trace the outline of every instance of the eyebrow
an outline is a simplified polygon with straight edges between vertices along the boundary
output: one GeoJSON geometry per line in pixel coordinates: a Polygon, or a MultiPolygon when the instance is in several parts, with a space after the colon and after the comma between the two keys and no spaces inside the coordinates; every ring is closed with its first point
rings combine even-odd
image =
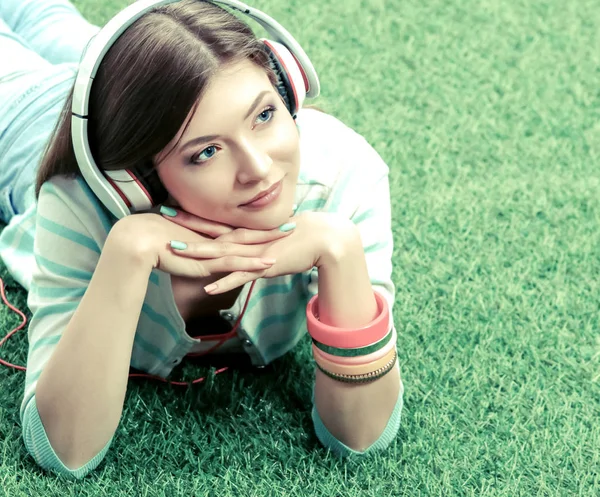
{"type": "MultiPolygon", "coordinates": [[[[219,135],[205,135],[193,139],[189,141],[179,148],[180,152],[182,152],[187,149],[193,146],[219,138],[219,135]]],[[[267,95],[272,92],[266,90],[259,93],[251,105],[247,113],[244,117],[244,121],[252,114],[263,99],[267,95]]]]}

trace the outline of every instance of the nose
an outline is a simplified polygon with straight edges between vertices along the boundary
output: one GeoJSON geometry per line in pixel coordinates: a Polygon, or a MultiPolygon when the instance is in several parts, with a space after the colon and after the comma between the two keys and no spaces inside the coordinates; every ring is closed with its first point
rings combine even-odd
{"type": "Polygon", "coordinates": [[[273,162],[269,154],[262,148],[258,145],[246,140],[240,144],[239,153],[238,181],[242,184],[246,184],[260,181],[266,178],[269,174],[273,162]]]}

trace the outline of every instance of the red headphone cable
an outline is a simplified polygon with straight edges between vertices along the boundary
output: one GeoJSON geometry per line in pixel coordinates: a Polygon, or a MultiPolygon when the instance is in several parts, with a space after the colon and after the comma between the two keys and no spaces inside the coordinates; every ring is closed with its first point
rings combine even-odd
{"type": "MultiPolygon", "coordinates": [[[[256,283],[256,279],[251,285],[244,306],[240,315],[233,326],[232,330],[223,335],[217,344],[206,351],[199,353],[191,353],[185,357],[197,357],[207,355],[215,350],[228,340],[234,337],[246,310],[253,290],[256,283]]],[[[27,322],[27,319],[24,313],[9,303],[5,293],[5,287],[2,278],[0,278],[0,293],[4,302],[9,308],[20,316],[22,320],[20,324],[6,335],[0,342],[0,349],[6,341],[19,330],[23,329],[27,322]]],[[[202,383],[206,378],[204,377],[196,379],[190,382],[181,382],[168,380],[159,376],[140,373],[130,373],[128,378],[143,378],[152,379],[173,385],[180,386],[191,386],[195,384],[202,383]]],[[[17,370],[26,371],[26,367],[13,364],[3,360],[0,357],[0,364],[17,370]]],[[[222,373],[230,368],[224,367],[215,371],[215,375],[222,373]]],[[[194,337],[195,338],[202,338],[206,339],[206,336],[194,337]]]]}

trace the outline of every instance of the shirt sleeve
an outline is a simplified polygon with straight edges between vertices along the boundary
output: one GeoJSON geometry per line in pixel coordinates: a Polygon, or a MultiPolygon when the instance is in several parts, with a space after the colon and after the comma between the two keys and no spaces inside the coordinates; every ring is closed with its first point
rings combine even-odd
{"type": "Polygon", "coordinates": [[[86,200],[86,194],[74,180],[69,187],[58,188],[54,182],[44,184],[39,194],[36,220],[34,246],[35,264],[28,301],[32,316],[28,332],[29,347],[28,352],[25,390],[20,412],[25,447],[39,466],[65,476],[79,478],[84,476],[101,462],[110,445],[112,438],[103,449],[81,468],[68,469],[58,457],[50,444],[36,405],[35,393],[38,380],[82,298],[87,288],[101,253],[102,233],[106,227],[95,226],[102,223],[88,220],[85,213],[95,209],[86,200]]]}
{"type": "MultiPolygon", "coordinates": [[[[348,129],[345,141],[351,143],[347,148],[352,154],[345,152],[340,158],[339,172],[322,211],[341,214],[354,222],[360,234],[371,283],[386,299],[391,310],[394,303],[395,291],[392,279],[393,236],[392,232],[389,181],[389,168],[375,150],[368,144],[364,138],[353,131],[348,129]]],[[[318,291],[318,272],[315,267],[312,271],[308,287],[309,295],[314,296],[318,291]]]]}
{"type": "MultiPolygon", "coordinates": [[[[359,231],[361,238],[369,275],[372,286],[385,297],[390,309],[390,323],[394,327],[393,312],[395,290],[392,280],[393,241],[389,184],[389,168],[378,154],[362,136],[347,128],[345,132],[344,147],[345,152],[341,152],[341,164],[330,194],[323,210],[340,214],[351,219],[359,231]]],[[[338,455],[364,454],[376,450],[384,449],[391,443],[398,433],[403,402],[403,387],[401,383],[398,399],[384,432],[369,448],[362,452],[354,451],[335,438],[327,429],[320,418],[313,400],[312,418],[316,434],[323,445],[338,455]]],[[[310,296],[316,295],[318,291],[318,272],[316,267],[311,273],[308,289],[310,296]]]]}
{"type": "MultiPolygon", "coordinates": [[[[313,423],[317,437],[324,447],[326,447],[338,456],[343,457],[354,455],[365,455],[375,451],[382,450],[388,447],[396,437],[399,429],[403,404],[403,385],[400,381],[400,389],[397,401],[386,426],[379,438],[363,451],[357,451],[350,448],[331,434],[321,419],[316,408],[313,388],[313,400],[312,417],[313,423]]],[[[395,367],[399,370],[398,362],[395,367]]]]}

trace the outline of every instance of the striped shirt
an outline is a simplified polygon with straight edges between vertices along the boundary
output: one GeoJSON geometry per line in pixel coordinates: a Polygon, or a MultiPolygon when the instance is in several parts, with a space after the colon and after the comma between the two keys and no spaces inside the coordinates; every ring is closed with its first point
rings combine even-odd
{"type": "MultiPolygon", "coordinates": [[[[29,346],[25,390],[20,412],[26,447],[40,465],[76,477],[81,477],[97,466],[110,446],[111,440],[99,454],[81,468],[70,470],[63,465],[50,446],[36,407],[35,396],[37,381],[87,288],[110,230],[116,220],[101,204],[82,179],[58,176],[45,183],[36,202],[31,193],[31,204],[23,214],[13,218],[0,236],[0,254],[12,275],[29,291],[28,304],[33,316],[28,330],[29,346]]],[[[391,309],[394,299],[394,288],[391,280],[393,247],[387,166],[366,140],[332,116],[313,110],[302,110],[297,120],[300,131],[301,163],[296,193],[296,214],[307,211],[335,212],[352,220],[359,229],[372,285],[386,297],[391,309]]],[[[305,309],[309,299],[318,292],[318,272],[314,269],[305,273],[257,280],[235,338],[220,347],[221,351],[245,351],[255,366],[265,365],[292,349],[306,332],[305,309]]],[[[155,269],[151,274],[136,331],[130,364],[134,368],[166,378],[187,354],[206,351],[214,346],[215,342],[190,337],[175,302],[169,274],[155,269]]],[[[313,419],[318,437],[326,446],[341,454],[354,452],[330,435],[313,407],[313,419]]],[[[385,431],[373,447],[383,447],[389,444],[398,430],[402,399],[400,394],[395,411],[385,431]]],[[[231,308],[220,311],[221,316],[232,323],[240,316],[250,288],[247,283],[231,308]]]]}

